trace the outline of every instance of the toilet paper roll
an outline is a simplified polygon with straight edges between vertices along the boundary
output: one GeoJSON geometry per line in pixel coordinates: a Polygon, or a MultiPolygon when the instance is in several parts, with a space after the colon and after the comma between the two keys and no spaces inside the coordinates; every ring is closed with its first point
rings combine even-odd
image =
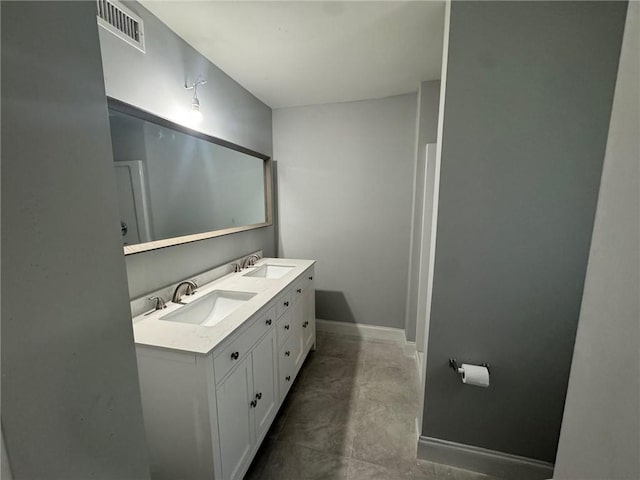
{"type": "Polygon", "coordinates": [[[489,372],[487,368],[483,366],[466,364],[462,364],[458,370],[461,374],[463,383],[476,386],[487,387],[489,386],[489,372]]]}

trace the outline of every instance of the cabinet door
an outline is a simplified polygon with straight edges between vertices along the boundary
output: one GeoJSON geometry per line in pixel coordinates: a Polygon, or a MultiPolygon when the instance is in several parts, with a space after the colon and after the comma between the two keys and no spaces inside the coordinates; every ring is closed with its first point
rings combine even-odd
{"type": "Polygon", "coordinates": [[[253,366],[254,396],[255,405],[254,409],[256,438],[259,441],[266,432],[271,424],[276,412],[278,404],[277,363],[277,350],[276,333],[274,329],[255,347],[252,353],[253,366]]]}
{"type": "Polygon", "coordinates": [[[303,293],[303,297],[301,300],[303,312],[303,320],[302,324],[304,351],[307,352],[311,347],[315,341],[315,291],[312,284],[310,284],[303,293]]]}
{"type": "Polygon", "coordinates": [[[304,303],[301,298],[292,306],[292,326],[293,330],[291,334],[292,340],[290,344],[291,346],[291,355],[293,359],[294,367],[294,376],[296,375],[302,364],[305,355],[303,340],[303,332],[307,329],[302,327],[304,320],[304,303]]]}
{"type": "Polygon", "coordinates": [[[279,387],[280,401],[283,402],[292,384],[295,377],[295,368],[292,348],[296,343],[296,339],[292,333],[280,350],[279,355],[279,368],[278,372],[279,378],[279,387]]]}
{"type": "Polygon", "coordinates": [[[251,363],[251,356],[248,356],[216,390],[218,415],[219,434],[223,480],[234,480],[239,479],[245,463],[249,461],[254,441],[254,429],[251,404],[254,396],[252,386],[251,363]]]}

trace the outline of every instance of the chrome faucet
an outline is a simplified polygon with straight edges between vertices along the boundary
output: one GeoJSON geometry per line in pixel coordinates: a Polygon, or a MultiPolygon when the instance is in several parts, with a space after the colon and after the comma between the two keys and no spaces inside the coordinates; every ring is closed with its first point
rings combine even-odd
{"type": "Polygon", "coordinates": [[[167,307],[164,300],[159,296],[152,296],[154,297],[149,297],[148,300],[155,301],[154,311],[155,310],[161,310],[167,307]]]}
{"type": "Polygon", "coordinates": [[[186,285],[186,289],[185,291],[186,295],[191,295],[195,292],[198,287],[197,283],[193,280],[187,280],[179,283],[173,293],[172,302],[176,303],[180,302],[182,297],[181,288],[182,286],[186,285]]]}
{"type": "Polygon", "coordinates": [[[255,262],[260,260],[259,256],[255,254],[252,254],[245,258],[242,264],[241,268],[245,268],[249,267],[254,266],[255,262]]]}

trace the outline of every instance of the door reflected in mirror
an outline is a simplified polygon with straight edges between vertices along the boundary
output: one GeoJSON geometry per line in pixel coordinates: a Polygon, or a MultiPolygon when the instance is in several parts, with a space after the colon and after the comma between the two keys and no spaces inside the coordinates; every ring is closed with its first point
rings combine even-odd
{"type": "Polygon", "coordinates": [[[271,225],[271,214],[270,162],[269,157],[154,116],[118,101],[109,98],[109,114],[123,243],[125,255],[271,225]]]}

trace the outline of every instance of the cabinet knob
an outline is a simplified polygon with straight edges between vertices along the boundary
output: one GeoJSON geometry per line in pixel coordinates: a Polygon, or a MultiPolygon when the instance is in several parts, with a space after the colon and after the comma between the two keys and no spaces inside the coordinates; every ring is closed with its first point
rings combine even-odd
{"type": "Polygon", "coordinates": [[[257,405],[257,400],[254,400],[250,402],[250,406],[253,408],[255,408],[257,405]]]}
{"type": "Polygon", "coordinates": [[[290,356],[291,352],[290,351],[286,351],[285,354],[285,356],[290,356]]]}
{"type": "Polygon", "coordinates": [[[259,392],[256,395],[256,399],[259,400],[262,398],[262,394],[263,393],[259,392]]]}
{"type": "Polygon", "coordinates": [[[302,326],[304,327],[302,328],[306,328],[308,324],[309,323],[305,321],[302,326]]]}
{"type": "Polygon", "coordinates": [[[239,358],[239,352],[236,351],[236,352],[231,353],[231,359],[236,360],[239,358]]]}
{"type": "Polygon", "coordinates": [[[290,328],[290,326],[291,325],[288,324],[284,325],[284,329],[287,330],[291,329],[290,328]]]}
{"type": "Polygon", "coordinates": [[[288,307],[289,305],[289,301],[286,301],[283,303],[285,307],[288,307]]]}
{"type": "Polygon", "coordinates": [[[291,377],[290,376],[286,376],[286,381],[290,381],[291,379],[291,377]]]}
{"type": "Polygon", "coordinates": [[[272,319],[267,319],[266,321],[266,325],[270,326],[272,323],[272,319]]]}
{"type": "Polygon", "coordinates": [[[303,290],[299,288],[298,290],[297,288],[297,293],[301,293],[302,291],[303,290]]]}
{"type": "Polygon", "coordinates": [[[313,276],[309,276],[309,278],[308,276],[309,280],[313,280],[313,276]]]}

